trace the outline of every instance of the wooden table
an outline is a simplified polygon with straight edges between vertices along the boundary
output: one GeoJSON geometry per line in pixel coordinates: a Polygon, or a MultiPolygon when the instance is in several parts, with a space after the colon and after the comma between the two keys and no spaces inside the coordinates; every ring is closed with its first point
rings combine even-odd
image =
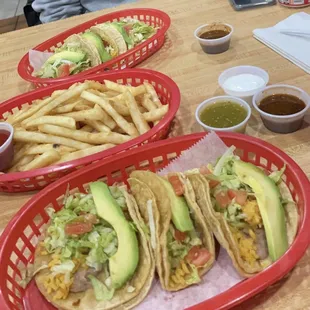
{"type": "MultiPolygon", "coordinates": [[[[143,7],[157,8],[165,11],[170,15],[172,22],[165,44],[161,50],[143,63],[140,67],[149,68],[163,72],[173,78],[180,88],[182,96],[181,106],[171,132],[171,136],[186,134],[202,130],[195,122],[194,111],[198,104],[205,99],[223,93],[217,82],[218,76],[224,70],[235,65],[255,65],[267,70],[270,76],[270,83],[285,83],[298,86],[310,93],[310,77],[303,71],[262,44],[255,40],[252,36],[252,29],[271,26],[298,11],[284,8],[279,5],[241,12],[236,12],[232,9],[227,0],[198,0],[194,1],[186,0],[150,0],[130,5],[130,7],[143,7]],[[232,43],[230,50],[223,54],[210,56],[204,54],[193,36],[193,32],[199,25],[213,21],[222,21],[232,24],[235,28],[232,43]]],[[[4,34],[0,36],[0,101],[4,100],[27,91],[33,88],[18,76],[16,69],[19,61],[26,51],[46,39],[64,30],[100,15],[105,12],[96,12],[90,14],[79,16],[53,23],[4,34]]],[[[310,249],[290,275],[273,287],[238,307],[236,309],[264,309],[283,310],[310,309],[310,283],[309,279],[310,271],[310,249]]],[[[306,116],[303,128],[296,133],[284,135],[277,135],[265,129],[258,116],[254,113],[247,129],[247,134],[261,138],[279,147],[289,154],[302,168],[309,177],[310,173],[310,128],[310,114],[306,116]]],[[[16,212],[34,193],[25,194],[0,194],[0,233],[16,212]]],[[[302,10],[310,14],[310,7],[302,10]]],[[[129,7],[125,5],[120,8],[129,7]]]]}

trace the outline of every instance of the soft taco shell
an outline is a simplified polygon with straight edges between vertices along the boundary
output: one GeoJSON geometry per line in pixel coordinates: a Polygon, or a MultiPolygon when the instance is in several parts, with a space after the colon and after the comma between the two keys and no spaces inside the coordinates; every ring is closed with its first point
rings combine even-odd
{"type": "MultiPolygon", "coordinates": [[[[192,184],[197,197],[197,201],[207,222],[208,222],[215,236],[221,245],[225,248],[232,260],[234,266],[241,275],[245,277],[250,277],[261,271],[273,262],[269,259],[262,260],[252,265],[249,264],[242,259],[236,242],[228,224],[222,213],[216,212],[212,206],[209,184],[206,178],[199,174],[186,174],[192,184]]],[[[289,246],[293,241],[297,233],[298,221],[298,213],[295,203],[289,203],[285,208],[287,231],[288,240],[289,246]]],[[[279,188],[283,198],[293,202],[292,197],[286,185],[282,182],[279,188]]]]}
{"type": "MultiPolygon", "coordinates": [[[[69,293],[68,297],[64,300],[53,300],[43,285],[44,278],[50,271],[46,269],[42,270],[35,276],[35,279],[37,286],[46,299],[59,309],[70,310],[74,309],[79,310],[91,309],[94,310],[117,309],[131,309],[142,301],[150,290],[154,276],[155,268],[155,264],[148,240],[141,226],[141,215],[137,213],[137,209],[134,198],[128,193],[124,192],[125,197],[129,213],[138,230],[137,235],[139,243],[139,263],[134,276],[127,282],[136,289],[131,294],[127,290],[128,286],[126,285],[115,292],[113,298],[109,301],[97,301],[92,288],[84,292],[76,293],[69,293]],[[78,302],[79,301],[78,305],[74,306],[72,305],[78,302]]],[[[40,247],[37,247],[35,254],[35,269],[49,262],[51,258],[48,256],[42,256],[40,253],[40,247]]],[[[98,277],[100,280],[100,273],[98,277]]]]}
{"type": "Polygon", "coordinates": [[[83,39],[80,35],[76,34],[74,34],[70,36],[64,41],[64,46],[69,45],[76,45],[86,52],[91,62],[91,66],[93,67],[98,65],[102,63],[101,60],[100,55],[96,47],[92,44],[83,39]]]}
{"type": "Polygon", "coordinates": [[[116,52],[117,56],[126,52],[127,50],[127,45],[123,37],[119,31],[112,26],[111,26],[107,24],[98,24],[98,25],[91,27],[90,30],[91,31],[97,34],[101,37],[103,41],[107,42],[116,52]]]}
{"type": "MultiPolygon", "coordinates": [[[[169,281],[171,270],[169,259],[167,244],[167,233],[169,229],[169,225],[171,220],[171,204],[169,199],[167,199],[166,189],[163,183],[163,179],[159,176],[149,171],[133,171],[129,177],[137,179],[147,185],[151,190],[155,198],[157,207],[158,207],[160,217],[159,221],[160,225],[160,234],[159,238],[160,242],[160,250],[155,253],[160,253],[161,257],[160,259],[156,259],[157,262],[161,262],[163,266],[162,274],[159,274],[160,280],[163,288],[169,291],[177,291],[190,286],[186,284],[171,285],[169,281]]],[[[200,234],[204,246],[208,249],[212,256],[212,257],[208,263],[204,268],[199,270],[199,275],[202,276],[211,268],[214,262],[215,256],[214,240],[212,235],[195,200],[195,195],[190,183],[186,183],[184,175],[178,174],[184,185],[185,191],[184,195],[191,212],[195,228],[200,234]]]]}

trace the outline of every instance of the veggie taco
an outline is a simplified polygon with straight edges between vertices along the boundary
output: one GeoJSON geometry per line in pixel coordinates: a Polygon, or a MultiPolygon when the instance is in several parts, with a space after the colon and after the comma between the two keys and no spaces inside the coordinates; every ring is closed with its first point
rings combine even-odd
{"type": "Polygon", "coordinates": [[[132,193],[136,200],[140,211],[145,221],[149,225],[151,233],[151,238],[156,245],[154,250],[157,269],[161,284],[163,288],[169,291],[177,291],[200,282],[202,277],[213,265],[215,257],[214,239],[210,231],[196,202],[195,195],[191,185],[182,173],[171,174],[164,178],[148,171],[133,171],[128,180],[132,193]]]}
{"type": "Polygon", "coordinates": [[[209,165],[200,169],[200,171],[191,171],[186,174],[192,185],[196,195],[198,204],[219,243],[226,249],[231,258],[236,269],[242,276],[250,277],[261,271],[282,256],[293,242],[297,232],[298,224],[298,211],[288,188],[281,179],[285,168],[267,175],[263,170],[252,164],[241,161],[237,156],[233,155],[233,149],[229,149],[219,160],[215,166],[209,165]]]}
{"type": "Polygon", "coordinates": [[[65,40],[64,44],[60,48],[56,49],[54,54],[48,58],[42,67],[39,71],[34,73],[34,75],[39,77],[46,78],[55,78],[62,77],[78,73],[85,70],[98,65],[101,64],[100,56],[98,51],[94,44],[87,42],[89,41],[81,36],[82,35],[73,34],[65,40]]]}
{"type": "Polygon", "coordinates": [[[90,194],[76,193],[66,198],[64,206],[61,210],[55,213],[53,208],[49,211],[51,219],[46,228],[43,237],[36,250],[34,263],[35,269],[39,270],[35,277],[36,284],[47,300],[60,309],[113,309],[117,308],[130,309],[142,301],[149,291],[154,277],[155,265],[150,245],[141,224],[143,220],[138,212],[135,200],[127,191],[125,186],[116,185],[109,187],[104,182],[95,182],[90,184],[90,194]]]}

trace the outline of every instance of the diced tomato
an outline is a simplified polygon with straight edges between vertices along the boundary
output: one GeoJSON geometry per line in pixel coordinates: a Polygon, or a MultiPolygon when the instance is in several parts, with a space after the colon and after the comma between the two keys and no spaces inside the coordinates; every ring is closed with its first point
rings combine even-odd
{"type": "Polygon", "coordinates": [[[132,29],[132,25],[127,25],[123,27],[127,34],[129,34],[129,33],[132,29]]]}
{"type": "Polygon", "coordinates": [[[61,77],[65,77],[70,75],[70,65],[68,64],[63,64],[59,66],[58,71],[59,72],[58,76],[61,77]]]}
{"type": "Polygon", "coordinates": [[[204,175],[207,174],[212,174],[211,171],[207,168],[208,167],[204,165],[200,167],[199,172],[204,175]]]}
{"type": "Polygon", "coordinates": [[[220,182],[215,180],[210,179],[209,182],[209,184],[210,188],[214,188],[215,187],[219,184],[220,184],[220,182]]]}
{"type": "Polygon", "coordinates": [[[215,196],[216,201],[219,206],[219,207],[224,208],[225,208],[230,204],[231,200],[228,195],[227,191],[222,191],[218,192],[215,196]]]}
{"type": "Polygon", "coordinates": [[[210,253],[207,249],[203,248],[199,248],[198,246],[193,246],[190,250],[186,257],[186,260],[190,263],[198,267],[204,266],[209,260],[211,258],[211,254],[210,253]]]}
{"type": "Polygon", "coordinates": [[[185,240],[187,236],[188,235],[184,232],[178,231],[180,230],[175,229],[175,234],[174,236],[176,240],[181,242],[185,240]]]}
{"type": "Polygon", "coordinates": [[[167,177],[172,186],[174,190],[176,195],[178,196],[182,196],[184,193],[184,187],[181,181],[178,176],[172,175],[167,177]]]}
{"type": "Polygon", "coordinates": [[[65,225],[65,234],[70,235],[79,235],[84,234],[88,232],[92,231],[93,224],[89,222],[72,222],[65,225]]]}
{"type": "Polygon", "coordinates": [[[228,195],[230,199],[234,199],[235,197],[235,202],[240,205],[242,206],[246,203],[247,197],[247,192],[244,190],[237,190],[229,189],[228,191],[228,195]]]}

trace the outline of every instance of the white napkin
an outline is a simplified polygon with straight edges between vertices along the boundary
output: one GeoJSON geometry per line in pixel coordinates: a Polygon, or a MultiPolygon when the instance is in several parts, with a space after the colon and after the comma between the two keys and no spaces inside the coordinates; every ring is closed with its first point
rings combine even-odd
{"type": "Polygon", "coordinates": [[[292,15],[286,19],[280,22],[273,27],[262,29],[255,29],[253,32],[254,37],[272,49],[298,66],[305,71],[310,74],[310,36],[304,35],[299,35],[283,34],[279,31],[284,29],[297,30],[310,30],[310,15],[304,12],[300,12],[292,15]]]}

